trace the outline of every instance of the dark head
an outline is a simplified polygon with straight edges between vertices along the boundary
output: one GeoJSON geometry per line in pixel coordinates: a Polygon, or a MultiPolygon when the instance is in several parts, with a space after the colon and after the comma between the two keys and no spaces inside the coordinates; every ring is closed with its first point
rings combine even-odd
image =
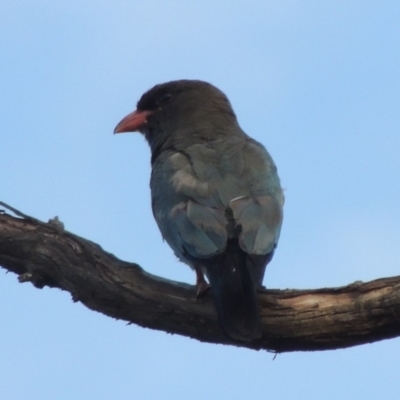
{"type": "Polygon", "coordinates": [[[178,140],[183,141],[189,138],[203,140],[226,134],[230,127],[237,126],[236,118],[229,101],[224,93],[209,83],[197,80],[179,80],[157,85],[142,95],[134,112],[126,116],[116,127],[114,133],[118,133],[139,131],[144,134],[153,150],[162,143],[178,140]]]}

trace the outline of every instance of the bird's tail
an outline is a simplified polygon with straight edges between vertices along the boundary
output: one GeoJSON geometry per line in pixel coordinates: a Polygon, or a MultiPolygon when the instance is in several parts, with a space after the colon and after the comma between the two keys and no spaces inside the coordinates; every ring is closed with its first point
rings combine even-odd
{"type": "Polygon", "coordinates": [[[246,262],[246,253],[240,250],[233,252],[228,251],[218,260],[218,264],[209,264],[206,268],[206,274],[210,282],[214,301],[220,325],[227,334],[234,339],[242,341],[251,341],[260,338],[261,334],[261,322],[257,297],[257,288],[246,262]]]}

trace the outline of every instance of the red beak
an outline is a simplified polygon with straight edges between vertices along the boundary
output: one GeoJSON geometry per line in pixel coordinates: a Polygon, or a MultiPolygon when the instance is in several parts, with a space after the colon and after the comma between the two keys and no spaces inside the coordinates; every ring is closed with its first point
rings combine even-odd
{"type": "Polygon", "coordinates": [[[152,113],[149,111],[142,111],[136,110],[125,117],[118,123],[114,131],[114,133],[134,132],[139,130],[147,121],[147,117],[152,113]]]}

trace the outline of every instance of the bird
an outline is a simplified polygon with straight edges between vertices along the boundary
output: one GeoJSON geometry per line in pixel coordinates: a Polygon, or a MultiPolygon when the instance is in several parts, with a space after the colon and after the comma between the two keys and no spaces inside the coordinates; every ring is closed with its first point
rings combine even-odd
{"type": "Polygon", "coordinates": [[[234,341],[249,342],[259,339],[262,335],[262,325],[257,292],[262,286],[266,266],[271,260],[278,243],[282,225],[284,197],[275,163],[263,145],[246,134],[241,128],[230,102],[225,94],[215,86],[205,81],[182,79],[156,85],[142,95],[137,104],[136,110],[129,114],[117,124],[114,133],[139,132],[143,134],[151,149],[151,173],[150,184],[153,214],[163,238],[170,246],[179,260],[190,266],[196,273],[197,296],[204,295],[210,286],[219,324],[225,337],[234,341]]]}

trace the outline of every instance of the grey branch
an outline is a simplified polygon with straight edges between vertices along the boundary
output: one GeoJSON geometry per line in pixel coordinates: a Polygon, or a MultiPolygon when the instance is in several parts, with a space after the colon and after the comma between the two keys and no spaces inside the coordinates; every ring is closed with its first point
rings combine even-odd
{"type": "Polygon", "coordinates": [[[149,328],[189,337],[205,342],[238,346],[258,350],[262,349],[275,352],[329,350],[364,344],[400,336],[400,277],[384,278],[365,283],[356,283],[343,287],[312,290],[264,290],[259,293],[263,325],[263,335],[259,340],[249,343],[235,342],[223,335],[219,329],[210,293],[198,300],[193,286],[164,279],[148,274],[137,264],[121,261],[94,243],[64,230],[56,220],[45,223],[12,209],[20,218],[0,213],[0,265],[7,270],[18,274],[20,282],[31,282],[37,289],[46,286],[65,290],[71,293],[72,300],[111,317],[149,328]]]}

